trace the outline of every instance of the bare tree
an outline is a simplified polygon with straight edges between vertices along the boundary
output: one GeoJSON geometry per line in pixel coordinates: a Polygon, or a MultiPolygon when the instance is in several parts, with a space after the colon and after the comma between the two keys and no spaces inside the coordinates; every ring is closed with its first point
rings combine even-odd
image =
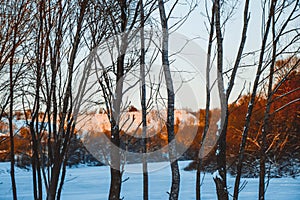
{"type": "Polygon", "coordinates": [[[148,176],[147,157],[147,115],[146,94],[146,86],[145,75],[146,77],[145,68],[145,35],[144,30],[145,24],[144,7],[143,0],[140,0],[140,25],[141,23],[140,29],[141,45],[140,66],[141,89],[141,97],[142,117],[142,143],[143,151],[142,149],[143,157],[143,162],[142,160],[143,168],[143,198],[144,200],[148,200],[149,198],[148,176]]]}
{"type": "MultiPolygon", "coordinates": [[[[91,43],[88,46],[95,63],[95,73],[100,87],[102,99],[98,99],[97,104],[103,104],[106,108],[106,113],[110,123],[110,149],[109,155],[105,155],[111,168],[110,170],[111,176],[109,199],[120,199],[121,186],[122,182],[122,176],[126,159],[126,152],[121,150],[121,145],[125,145],[123,139],[127,133],[123,126],[129,119],[123,124],[122,119],[124,111],[128,108],[129,104],[124,97],[137,84],[145,77],[145,44],[144,29],[145,23],[155,8],[155,1],[122,1],[109,2],[103,1],[95,3],[95,7],[91,9],[92,13],[88,25],[89,29],[89,33],[86,38],[87,43],[91,43]],[[128,80],[128,76],[132,74],[136,77],[136,70],[138,65],[138,61],[141,61],[139,66],[141,79],[136,80],[128,80]],[[137,41],[138,32],[142,38],[137,41]],[[124,88],[125,82],[130,88],[124,88]],[[136,46],[140,44],[143,46],[136,46]]],[[[147,170],[144,164],[144,176],[145,180],[144,189],[145,199],[148,195],[147,189],[148,187],[147,170]]],[[[143,134],[146,134],[145,124],[146,113],[143,113],[144,123],[143,134]]],[[[141,99],[142,104],[146,107],[146,99],[143,97],[144,101],[141,99]]],[[[146,85],[142,83],[142,87],[145,89],[146,85]]],[[[144,136],[142,143],[147,139],[144,136]]],[[[146,91],[144,90],[143,96],[145,97],[146,91]]],[[[145,145],[142,151],[145,151],[146,147],[145,145]]]]}
{"type": "Polygon", "coordinates": [[[214,16],[215,10],[215,5],[214,3],[212,7],[211,18],[209,23],[210,25],[209,36],[207,53],[206,74],[206,99],[205,118],[205,122],[204,129],[199,149],[199,153],[197,158],[197,162],[196,183],[196,200],[200,200],[201,198],[201,175],[202,159],[203,157],[202,152],[204,152],[204,145],[207,133],[208,133],[209,127],[209,115],[211,99],[211,87],[210,80],[211,62],[212,46],[214,34],[214,26],[215,14],[214,16]]]}
{"type": "Polygon", "coordinates": [[[221,15],[220,17],[221,9],[221,5],[220,1],[216,0],[215,3],[216,8],[215,17],[215,23],[217,42],[217,82],[219,94],[219,98],[221,103],[221,118],[219,123],[218,132],[219,138],[217,144],[217,170],[214,179],[216,186],[217,191],[218,199],[224,199],[224,200],[228,199],[228,195],[226,175],[226,133],[228,121],[228,108],[227,106],[228,102],[226,98],[226,94],[224,86],[223,69],[223,40],[221,26],[221,15]]]}
{"type": "MultiPolygon", "coordinates": [[[[236,76],[244,50],[246,40],[249,17],[248,7],[249,9],[249,1],[245,1],[244,14],[244,18],[243,31],[241,35],[241,39],[236,57],[235,62],[231,70],[232,71],[228,83],[227,87],[225,87],[224,73],[223,54],[224,50],[223,41],[223,37],[222,28],[224,24],[231,16],[231,11],[225,19],[223,23],[221,20],[221,16],[222,10],[221,6],[223,5],[219,0],[214,1],[215,10],[213,9],[212,15],[215,15],[215,24],[217,48],[217,80],[218,90],[221,107],[221,116],[220,120],[218,124],[218,132],[219,138],[217,144],[216,157],[217,155],[217,170],[214,175],[214,180],[216,184],[218,199],[228,199],[228,191],[226,177],[226,167],[227,169],[226,160],[226,139],[229,113],[228,108],[228,102],[235,80],[236,76]]],[[[235,5],[234,6],[230,9],[234,9],[235,5]]]]}
{"type": "Polygon", "coordinates": [[[172,78],[170,69],[168,48],[169,44],[169,36],[168,21],[163,0],[158,0],[158,4],[160,15],[162,30],[162,51],[161,49],[162,55],[162,65],[164,73],[166,83],[167,87],[168,102],[167,117],[167,121],[166,123],[168,135],[169,153],[169,159],[171,163],[172,177],[172,182],[170,194],[169,199],[172,200],[177,200],[179,196],[180,182],[180,174],[178,165],[178,161],[176,159],[176,147],[174,141],[175,137],[174,128],[174,113],[175,95],[174,91],[172,78]]]}
{"type": "Polygon", "coordinates": [[[30,116],[26,116],[26,120],[30,129],[32,144],[32,165],[33,191],[34,199],[43,199],[43,184],[47,192],[47,199],[60,199],[65,177],[68,158],[68,151],[71,139],[74,135],[77,113],[75,113],[74,97],[72,92],[74,83],[74,74],[76,70],[76,61],[79,47],[83,32],[83,27],[85,14],[88,1],[84,0],[76,2],[55,1],[32,3],[34,10],[31,14],[32,19],[35,23],[24,47],[24,51],[28,50],[29,54],[26,56],[28,63],[27,83],[24,89],[22,98],[24,111],[30,109],[30,116]]]}
{"type": "Polygon", "coordinates": [[[260,151],[260,168],[259,189],[259,199],[263,200],[264,199],[265,189],[265,173],[266,153],[266,136],[269,131],[269,125],[268,127],[269,121],[269,117],[271,105],[270,102],[271,102],[272,94],[273,81],[274,73],[274,68],[276,56],[277,45],[275,39],[275,14],[276,2],[275,2],[270,6],[274,8],[270,11],[271,22],[270,23],[272,34],[272,58],[270,66],[269,79],[267,95],[267,101],[265,113],[261,138],[260,151]]]}
{"type": "MultiPolygon", "coordinates": [[[[118,7],[120,12],[119,15],[120,19],[120,23],[116,25],[120,27],[120,32],[115,34],[121,33],[121,40],[120,49],[118,53],[117,61],[116,66],[116,85],[115,90],[110,93],[114,95],[113,96],[110,109],[108,109],[112,112],[110,116],[111,128],[111,140],[112,144],[118,148],[111,148],[110,156],[111,160],[111,166],[110,168],[111,178],[109,196],[109,200],[119,200],[120,196],[122,180],[122,175],[120,167],[120,159],[121,161],[119,149],[120,145],[120,125],[119,127],[121,109],[121,105],[123,97],[123,83],[125,68],[125,59],[126,51],[128,44],[128,35],[126,31],[127,29],[128,18],[127,11],[129,9],[126,0],[119,0],[116,6],[118,7]]],[[[108,89],[111,86],[107,85],[108,89]]],[[[106,76],[104,70],[104,75],[106,76]]],[[[106,82],[107,84],[111,83],[106,82]]]]}
{"type": "MultiPolygon", "coordinates": [[[[111,128],[111,135],[110,140],[111,144],[110,157],[110,171],[111,177],[109,197],[110,200],[119,200],[120,196],[122,180],[122,175],[123,171],[121,165],[122,156],[120,151],[122,124],[120,124],[123,110],[128,106],[123,100],[123,96],[129,89],[124,90],[124,83],[127,74],[131,72],[132,68],[136,65],[136,60],[140,57],[135,54],[130,55],[127,51],[131,42],[134,40],[138,32],[136,29],[140,26],[138,17],[141,11],[141,1],[136,2],[132,1],[121,0],[114,2],[103,2],[104,10],[104,14],[106,17],[107,31],[103,32],[105,40],[101,41],[101,35],[94,35],[94,38],[100,38],[94,45],[100,52],[102,48],[106,49],[111,59],[109,64],[103,63],[101,55],[96,55],[96,62],[99,64],[100,68],[96,69],[97,78],[100,85],[111,128]]],[[[151,1],[145,3],[151,7],[151,1]]]]}
{"type": "MultiPolygon", "coordinates": [[[[29,1],[16,1],[18,2],[3,1],[1,6],[0,13],[0,29],[1,27],[0,36],[0,72],[9,73],[8,80],[9,80],[8,84],[4,82],[4,88],[1,89],[2,94],[1,95],[2,100],[1,105],[1,113],[0,120],[5,112],[7,106],[9,105],[9,114],[8,119],[9,123],[10,143],[10,155],[11,171],[10,169],[12,187],[13,199],[17,200],[17,191],[16,184],[14,167],[15,163],[15,150],[14,137],[16,131],[13,126],[13,121],[16,96],[16,90],[18,89],[16,86],[19,80],[22,73],[22,58],[19,58],[19,54],[20,48],[24,42],[26,37],[27,37],[28,31],[26,24],[28,21],[29,5],[29,1]],[[6,86],[10,91],[5,91],[6,86]],[[8,67],[8,70],[6,71],[5,67],[8,67]]],[[[5,78],[7,75],[4,74],[5,78]]]]}

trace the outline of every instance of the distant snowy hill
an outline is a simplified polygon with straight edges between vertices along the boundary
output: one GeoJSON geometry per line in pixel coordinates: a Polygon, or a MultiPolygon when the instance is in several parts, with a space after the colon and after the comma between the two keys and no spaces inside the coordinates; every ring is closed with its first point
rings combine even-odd
{"type": "MultiPolygon", "coordinates": [[[[76,128],[84,132],[101,132],[110,131],[110,123],[107,114],[103,113],[99,114],[80,115],[78,118],[78,122],[76,128]]],[[[142,111],[137,111],[135,112],[124,112],[121,116],[120,127],[125,131],[129,132],[133,132],[140,128],[141,128],[142,118],[142,111]]],[[[157,111],[152,109],[147,115],[147,124],[149,132],[156,132],[164,126],[166,122],[166,117],[167,113],[166,110],[157,111]]],[[[184,110],[175,110],[174,115],[174,119],[175,123],[181,126],[188,125],[198,125],[198,119],[192,114],[184,110]]]]}
{"type": "MultiPolygon", "coordinates": [[[[81,138],[85,146],[91,154],[101,162],[107,164],[109,161],[110,147],[114,147],[110,143],[109,136],[110,138],[110,123],[107,114],[104,113],[100,114],[79,115],[77,126],[78,134],[81,138]]],[[[124,162],[131,163],[140,162],[142,158],[140,152],[141,144],[139,140],[142,138],[142,114],[139,110],[134,112],[124,112],[121,116],[120,124],[121,134],[121,149],[128,149],[122,152],[125,156],[124,162]]],[[[152,109],[147,116],[147,128],[148,148],[149,150],[147,158],[150,161],[165,161],[167,158],[167,150],[168,152],[167,141],[166,120],[167,114],[166,110],[157,111],[152,109]]],[[[192,114],[184,110],[175,110],[174,116],[176,137],[176,141],[178,142],[177,151],[178,155],[177,158],[181,157],[191,144],[197,133],[199,120],[192,114]],[[186,127],[190,127],[187,132],[186,127]]]]}

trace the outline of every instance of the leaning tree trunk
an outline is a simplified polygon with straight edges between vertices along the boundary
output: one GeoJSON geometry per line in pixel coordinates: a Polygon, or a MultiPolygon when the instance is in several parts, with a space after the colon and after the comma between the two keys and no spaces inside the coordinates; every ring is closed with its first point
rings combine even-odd
{"type": "Polygon", "coordinates": [[[177,200],[179,196],[180,182],[180,174],[178,164],[176,157],[176,142],[172,141],[175,139],[174,126],[174,110],[175,96],[169,62],[168,53],[169,34],[168,31],[168,23],[165,11],[164,4],[163,0],[159,0],[158,3],[160,15],[162,30],[163,35],[162,40],[162,62],[165,79],[167,87],[168,105],[167,114],[167,130],[168,134],[169,154],[169,159],[171,163],[172,178],[172,182],[170,194],[169,199],[172,200],[177,200]]]}

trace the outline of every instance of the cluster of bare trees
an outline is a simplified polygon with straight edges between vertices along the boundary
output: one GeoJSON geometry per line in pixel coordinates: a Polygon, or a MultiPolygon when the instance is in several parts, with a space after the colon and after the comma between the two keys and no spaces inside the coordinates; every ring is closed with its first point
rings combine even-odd
{"type": "MultiPolygon", "coordinates": [[[[243,21],[240,44],[237,48],[237,53],[236,58],[232,65],[225,66],[224,61],[224,53],[229,47],[224,46],[223,40],[223,36],[226,32],[226,24],[233,14],[238,1],[227,2],[215,0],[209,4],[212,8],[210,13],[207,11],[209,23],[210,24],[208,45],[207,74],[207,107],[209,107],[211,88],[209,79],[211,67],[211,63],[216,57],[217,75],[217,84],[221,107],[221,119],[218,133],[219,137],[216,149],[217,163],[217,167],[214,178],[216,185],[218,199],[228,199],[230,195],[226,181],[226,136],[229,112],[228,111],[228,101],[234,85],[239,70],[243,69],[244,66],[252,66],[258,68],[252,84],[251,98],[249,102],[247,113],[245,117],[245,122],[239,154],[234,188],[233,199],[238,199],[238,196],[244,185],[240,185],[242,173],[244,155],[248,137],[247,137],[254,105],[260,90],[266,89],[266,93],[267,102],[265,106],[265,113],[263,126],[261,127],[260,140],[260,154],[259,199],[264,199],[266,184],[266,173],[267,149],[266,136],[272,132],[269,128],[269,120],[270,116],[276,113],[270,113],[271,104],[275,102],[273,96],[280,86],[286,79],[300,64],[294,63],[286,72],[284,76],[275,87],[274,84],[274,76],[279,70],[276,71],[274,67],[277,60],[288,57],[292,60],[299,55],[299,49],[298,45],[300,37],[299,32],[299,25],[294,21],[299,19],[299,1],[262,1],[261,40],[261,45],[255,52],[245,51],[245,46],[249,32],[248,25],[251,20],[250,15],[251,11],[249,7],[250,3],[257,3],[248,0],[244,2],[243,21]],[[253,65],[247,58],[252,54],[259,55],[257,60],[253,65]],[[215,56],[212,57],[212,46],[214,43],[216,47],[215,56]]],[[[197,185],[196,189],[197,199],[200,199],[200,173],[197,173],[197,185]]],[[[204,130],[203,140],[205,140],[206,127],[204,130]]],[[[299,100],[295,99],[294,104],[299,100]]],[[[198,172],[201,168],[198,165],[198,172]]],[[[207,122],[209,117],[207,116],[207,122]]]]}
{"type": "Polygon", "coordinates": [[[9,84],[2,80],[7,84],[2,90],[1,101],[2,117],[4,112],[9,113],[11,151],[11,172],[13,193],[14,199],[17,199],[16,183],[14,172],[14,135],[18,133],[12,125],[14,110],[23,110],[26,123],[30,130],[31,138],[31,153],[33,193],[34,199],[43,199],[44,189],[47,199],[60,199],[62,189],[66,172],[67,154],[71,138],[74,136],[76,118],[82,98],[74,93],[74,80],[78,66],[78,54],[82,40],[86,22],[87,12],[90,5],[88,1],[23,1],[8,1],[1,2],[1,72],[4,78],[8,78],[9,84]],[[9,109],[5,108],[9,103],[9,109]]]}
{"type": "MultiPolygon", "coordinates": [[[[48,199],[59,199],[63,185],[66,168],[68,146],[73,135],[75,127],[77,103],[72,91],[73,79],[75,75],[75,61],[77,57],[78,49],[82,36],[82,32],[87,6],[87,1],[73,2],[66,1],[46,2],[19,1],[14,2],[8,1],[3,3],[1,17],[6,36],[0,38],[3,51],[1,60],[4,70],[8,65],[10,70],[9,117],[10,121],[11,141],[12,184],[14,189],[14,199],[17,199],[16,186],[13,173],[14,165],[13,136],[17,133],[12,126],[12,114],[15,109],[23,109],[26,118],[25,120],[27,125],[30,129],[31,137],[32,159],[32,171],[33,193],[35,199],[43,199],[43,188],[45,188],[48,199]],[[7,63],[5,57],[7,53],[10,60],[7,63]],[[19,84],[20,88],[16,89],[19,84]]],[[[2,109],[5,109],[5,103],[2,109]]]]}
{"type": "MultiPolygon", "coordinates": [[[[186,1],[189,8],[188,14],[170,26],[170,20],[175,7],[180,5],[180,1],[142,0],[95,1],[91,0],[64,1],[60,0],[36,1],[20,0],[16,1],[2,1],[0,9],[0,85],[1,94],[0,119],[8,112],[11,152],[11,174],[13,197],[17,200],[17,190],[14,169],[14,135],[18,133],[13,129],[13,111],[21,108],[26,115],[25,121],[30,130],[32,155],[31,154],[33,193],[34,199],[43,199],[44,189],[47,200],[60,199],[65,177],[68,158],[68,151],[71,140],[75,135],[78,114],[84,112],[93,104],[105,106],[111,127],[110,170],[111,178],[108,199],[113,200],[121,200],[122,170],[121,135],[122,129],[121,118],[123,113],[130,104],[124,97],[126,93],[140,83],[142,118],[143,189],[144,199],[149,199],[147,163],[147,114],[150,108],[151,97],[147,97],[147,88],[153,89],[153,83],[147,80],[153,59],[158,58],[156,52],[160,52],[161,64],[166,86],[167,116],[166,123],[169,147],[168,152],[172,174],[172,181],[168,199],[175,200],[179,198],[180,174],[176,153],[174,124],[175,92],[170,63],[169,43],[170,29],[181,25],[197,4],[186,1]],[[152,52],[147,50],[157,33],[144,31],[146,27],[158,29],[161,45],[156,45],[157,51],[152,52]],[[139,75],[137,81],[128,80],[138,72],[139,75]],[[150,62],[146,59],[152,56],[150,62]]],[[[213,85],[210,79],[212,68],[216,64],[217,78],[216,83],[220,100],[221,116],[218,126],[218,140],[216,146],[217,167],[214,178],[218,199],[230,199],[226,178],[226,136],[229,112],[228,108],[230,96],[232,92],[239,72],[244,65],[258,67],[253,84],[240,147],[233,198],[237,200],[241,188],[240,183],[248,132],[256,97],[259,90],[267,88],[267,101],[260,142],[260,172],[259,199],[264,199],[265,189],[266,138],[270,131],[269,126],[270,108],[273,101],[273,95],[294,69],[299,65],[295,62],[281,77],[279,84],[274,88],[274,77],[276,73],[275,63],[279,59],[298,56],[299,50],[299,27],[296,22],[300,17],[299,0],[293,1],[283,0],[279,1],[267,0],[262,2],[262,38],[261,45],[256,52],[245,52],[250,16],[250,0],[244,2],[242,31],[234,64],[227,66],[224,62],[224,52],[232,48],[224,45],[223,38],[226,31],[225,27],[235,11],[238,1],[226,2],[228,1],[212,0],[205,3],[209,23],[206,71],[206,103],[205,126],[200,145],[199,156],[197,160],[196,196],[197,200],[201,199],[201,178],[202,152],[209,127],[209,111],[213,85]],[[257,63],[246,63],[253,54],[258,56],[257,63]]]]}

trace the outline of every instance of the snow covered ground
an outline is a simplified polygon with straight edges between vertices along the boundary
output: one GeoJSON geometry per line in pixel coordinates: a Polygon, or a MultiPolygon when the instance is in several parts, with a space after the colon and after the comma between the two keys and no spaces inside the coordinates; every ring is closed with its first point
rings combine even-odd
{"type": "MultiPolygon", "coordinates": [[[[103,166],[101,167],[81,167],[68,169],[66,179],[62,196],[62,200],[75,200],[79,199],[92,200],[103,200],[107,199],[109,188],[109,167],[103,166]]],[[[164,200],[168,199],[167,191],[169,191],[170,185],[170,169],[167,163],[151,163],[149,167],[151,171],[149,176],[150,186],[149,184],[150,194],[150,199],[157,200],[164,200]]],[[[266,195],[267,200],[300,200],[300,177],[296,178],[287,178],[271,179],[266,195]]],[[[122,186],[122,196],[126,200],[135,200],[142,199],[142,175],[139,173],[141,168],[141,164],[132,164],[126,166],[126,172],[123,177],[124,179],[129,178],[122,186]]],[[[180,162],[181,174],[180,200],[191,200],[195,199],[195,171],[182,171],[189,161],[180,162]]],[[[17,189],[19,200],[32,200],[32,189],[31,172],[16,168],[16,173],[17,189]]],[[[11,186],[9,170],[9,163],[0,163],[0,200],[8,200],[12,199],[11,193],[11,186]]],[[[247,181],[247,185],[240,195],[240,199],[257,199],[258,189],[258,179],[242,179],[247,181]]],[[[205,174],[204,183],[202,187],[202,199],[216,199],[215,186],[211,174],[205,174]]],[[[234,178],[229,176],[228,181],[231,193],[234,182],[234,178]]]]}

